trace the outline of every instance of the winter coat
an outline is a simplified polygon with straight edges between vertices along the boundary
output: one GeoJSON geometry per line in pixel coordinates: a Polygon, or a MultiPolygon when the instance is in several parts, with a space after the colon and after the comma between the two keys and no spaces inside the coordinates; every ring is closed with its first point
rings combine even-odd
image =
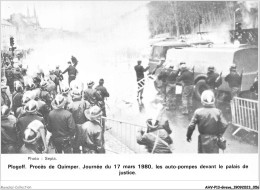
{"type": "Polygon", "coordinates": [[[209,72],[207,73],[206,84],[212,89],[218,88],[221,84],[222,82],[221,77],[219,81],[217,81],[217,79],[219,76],[219,74],[213,72],[209,72]]]}
{"type": "Polygon", "coordinates": [[[145,145],[149,153],[158,153],[172,153],[170,146],[173,142],[168,132],[164,129],[160,127],[158,127],[158,128],[142,134],[142,132],[139,132],[137,136],[137,143],[141,145],[145,145]],[[157,144],[155,144],[157,136],[159,137],[157,141],[157,144]],[[154,152],[153,150],[154,148],[154,152]]]}
{"type": "Polygon", "coordinates": [[[13,96],[12,97],[13,102],[12,103],[12,110],[15,114],[15,116],[18,116],[16,113],[17,108],[24,106],[22,104],[23,93],[21,92],[14,92],[13,96]]]}
{"type": "Polygon", "coordinates": [[[102,99],[103,102],[105,98],[110,96],[109,95],[109,94],[106,88],[102,85],[98,85],[95,89],[99,92],[101,92],[99,94],[101,95],[102,99]]]}
{"type": "Polygon", "coordinates": [[[76,68],[74,66],[70,65],[62,74],[66,74],[64,73],[68,72],[68,75],[71,76],[76,76],[78,72],[76,68]]]}
{"type": "Polygon", "coordinates": [[[227,123],[225,119],[222,114],[221,110],[218,109],[213,107],[203,107],[205,108],[200,108],[195,111],[188,128],[187,133],[187,138],[191,138],[192,134],[197,124],[200,135],[199,134],[198,151],[200,153],[218,153],[219,149],[217,145],[217,137],[219,137],[223,135],[227,127],[227,123]]]}
{"type": "Polygon", "coordinates": [[[241,85],[241,76],[236,72],[230,72],[230,74],[229,74],[225,77],[225,81],[228,82],[230,88],[237,87],[238,89],[241,85]]]}
{"type": "Polygon", "coordinates": [[[193,85],[194,81],[193,73],[190,71],[186,69],[182,71],[180,76],[177,78],[177,82],[181,82],[181,80],[184,84],[184,86],[186,86],[193,85]]]}
{"type": "Polygon", "coordinates": [[[136,65],[134,68],[136,72],[137,79],[139,80],[143,78],[144,78],[144,72],[148,70],[149,67],[148,66],[145,70],[144,67],[141,65],[136,65]]]}
{"type": "Polygon", "coordinates": [[[31,122],[35,120],[39,120],[41,122],[45,125],[45,122],[43,117],[40,113],[36,112],[32,113],[24,112],[26,113],[20,114],[20,116],[18,118],[16,128],[17,129],[19,145],[21,146],[23,143],[23,138],[24,132],[27,127],[31,122]]]}
{"type": "Polygon", "coordinates": [[[85,153],[104,153],[105,151],[102,140],[102,129],[99,122],[97,121],[86,121],[80,128],[81,140],[80,144],[82,145],[84,154],[85,153]]]}
{"type": "Polygon", "coordinates": [[[10,115],[6,117],[1,116],[1,140],[2,146],[5,145],[10,145],[8,144],[16,145],[17,143],[17,135],[15,126],[16,122],[17,121],[15,116],[11,115],[10,115]]]}
{"type": "Polygon", "coordinates": [[[47,126],[48,131],[52,133],[52,137],[55,139],[56,138],[73,137],[75,134],[75,122],[71,113],[68,111],[62,108],[60,109],[55,109],[51,111],[50,112],[48,117],[47,120],[48,125],[47,126]]]}
{"type": "Polygon", "coordinates": [[[96,106],[98,101],[102,101],[102,97],[99,95],[95,89],[93,89],[89,88],[85,90],[84,93],[84,100],[88,101],[90,104],[95,104],[96,106]]]}
{"type": "Polygon", "coordinates": [[[6,92],[1,92],[1,106],[6,105],[9,107],[10,107],[11,103],[11,102],[6,92]]]}
{"type": "Polygon", "coordinates": [[[170,71],[168,76],[166,80],[168,83],[174,84],[176,81],[177,77],[179,73],[179,71],[175,70],[171,70],[173,71],[170,71]]]}
{"type": "Polygon", "coordinates": [[[68,103],[67,110],[71,112],[74,120],[76,124],[82,124],[86,122],[86,118],[84,114],[84,110],[85,111],[87,107],[87,103],[83,100],[82,101],[80,97],[79,99],[77,99],[73,100],[69,105],[68,103]]]}

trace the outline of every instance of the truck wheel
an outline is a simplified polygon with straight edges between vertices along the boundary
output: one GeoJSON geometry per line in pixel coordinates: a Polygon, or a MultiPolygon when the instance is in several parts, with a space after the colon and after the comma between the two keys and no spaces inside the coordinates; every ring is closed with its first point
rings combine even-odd
{"type": "Polygon", "coordinates": [[[196,99],[200,100],[202,92],[208,89],[208,87],[205,80],[203,79],[202,79],[198,81],[195,86],[195,92],[194,92],[196,99]]]}

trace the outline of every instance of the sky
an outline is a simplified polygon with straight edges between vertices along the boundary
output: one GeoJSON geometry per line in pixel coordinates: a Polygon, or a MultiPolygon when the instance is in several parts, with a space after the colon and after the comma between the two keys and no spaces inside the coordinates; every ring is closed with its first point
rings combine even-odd
{"type": "Polygon", "coordinates": [[[98,27],[102,25],[107,25],[112,22],[121,15],[130,12],[143,5],[148,2],[143,1],[137,2],[139,1],[1,1],[1,19],[5,19],[9,18],[12,13],[21,13],[27,16],[27,8],[28,6],[31,16],[33,13],[34,6],[35,7],[39,20],[41,26],[45,28],[61,28],[65,30],[81,32],[89,28],[98,27]]]}

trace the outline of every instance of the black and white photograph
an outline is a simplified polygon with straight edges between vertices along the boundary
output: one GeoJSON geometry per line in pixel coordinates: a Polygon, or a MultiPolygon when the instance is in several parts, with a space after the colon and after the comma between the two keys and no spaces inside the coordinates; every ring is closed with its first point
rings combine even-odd
{"type": "Polygon", "coordinates": [[[1,1],[1,154],[184,154],[258,154],[258,5],[258,1],[1,1]]]}

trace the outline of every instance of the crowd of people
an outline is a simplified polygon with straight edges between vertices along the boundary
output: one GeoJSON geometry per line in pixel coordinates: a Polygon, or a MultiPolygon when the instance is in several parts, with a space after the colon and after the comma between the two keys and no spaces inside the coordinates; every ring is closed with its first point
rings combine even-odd
{"type": "Polygon", "coordinates": [[[2,63],[2,69],[5,73],[6,79],[2,78],[1,83],[1,147],[2,153],[22,153],[26,154],[57,153],[105,153],[104,142],[105,121],[101,116],[106,116],[105,103],[105,99],[110,96],[104,85],[104,79],[99,79],[99,84],[94,88],[95,82],[90,80],[87,84],[88,88],[84,90],[81,85],[76,82],[77,71],[76,67],[78,62],[76,58],[72,56],[71,60],[67,69],[63,73],[57,65],[56,70],[50,70],[48,75],[40,71],[34,76],[27,76],[26,70],[22,70],[21,63],[16,67],[9,61],[4,60],[2,63]],[[68,83],[64,82],[63,75],[68,72],[68,83]]]}

